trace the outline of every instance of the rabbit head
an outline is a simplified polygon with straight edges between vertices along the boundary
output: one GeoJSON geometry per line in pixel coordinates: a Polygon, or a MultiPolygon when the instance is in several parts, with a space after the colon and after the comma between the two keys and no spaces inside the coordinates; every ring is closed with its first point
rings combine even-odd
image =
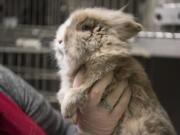
{"type": "Polygon", "coordinates": [[[56,56],[58,63],[61,68],[70,68],[74,70],[76,69],[94,55],[98,56],[102,55],[111,54],[119,55],[128,53],[127,49],[126,40],[137,34],[142,28],[142,26],[133,20],[135,19],[130,15],[126,14],[119,10],[111,10],[100,8],[88,8],[86,9],[80,9],[72,13],[68,19],[61,25],[57,31],[54,47],[56,51],[56,56]]]}

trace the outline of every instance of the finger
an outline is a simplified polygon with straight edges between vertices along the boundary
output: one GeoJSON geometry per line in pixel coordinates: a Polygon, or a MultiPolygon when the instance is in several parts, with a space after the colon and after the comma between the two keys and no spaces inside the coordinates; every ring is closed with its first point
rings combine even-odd
{"type": "Polygon", "coordinates": [[[83,76],[85,71],[84,68],[81,68],[76,75],[73,82],[73,86],[74,88],[80,86],[80,85],[83,81],[84,80],[84,76],[83,76]]]}
{"type": "Polygon", "coordinates": [[[95,84],[92,88],[90,93],[89,98],[91,105],[95,105],[99,104],[100,101],[103,93],[108,85],[110,84],[112,80],[113,74],[114,73],[110,72],[106,74],[105,77],[104,77],[95,84]]]}
{"type": "Polygon", "coordinates": [[[118,119],[121,117],[126,110],[128,106],[131,96],[131,90],[130,92],[129,88],[126,88],[118,103],[115,107],[111,115],[112,115],[113,118],[118,119]]]}
{"type": "Polygon", "coordinates": [[[110,108],[113,108],[118,101],[120,97],[123,93],[125,89],[127,86],[127,81],[123,81],[118,84],[119,85],[113,86],[115,87],[111,89],[114,90],[109,94],[105,100],[106,100],[106,102],[110,108]]]}

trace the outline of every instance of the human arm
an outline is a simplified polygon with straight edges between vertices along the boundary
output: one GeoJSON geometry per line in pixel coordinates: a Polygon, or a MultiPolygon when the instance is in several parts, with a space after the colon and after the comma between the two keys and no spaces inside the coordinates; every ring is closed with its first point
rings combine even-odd
{"type": "Polygon", "coordinates": [[[0,91],[2,92],[14,102],[15,102],[18,107],[28,116],[42,128],[49,135],[72,135],[76,134],[76,128],[71,124],[63,120],[62,115],[61,117],[60,113],[53,109],[49,103],[45,100],[43,96],[27,83],[8,69],[0,65],[0,91]]]}

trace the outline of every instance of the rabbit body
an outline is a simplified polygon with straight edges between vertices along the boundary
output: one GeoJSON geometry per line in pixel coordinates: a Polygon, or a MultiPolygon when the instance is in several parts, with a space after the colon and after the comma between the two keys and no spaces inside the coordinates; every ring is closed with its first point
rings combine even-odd
{"type": "Polygon", "coordinates": [[[126,83],[124,89],[128,89],[133,93],[128,106],[122,118],[115,129],[113,134],[122,135],[176,135],[175,131],[166,112],[160,104],[153,90],[145,72],[139,63],[130,55],[127,40],[137,34],[143,28],[139,23],[135,22],[132,16],[121,11],[98,8],[87,8],[78,10],[72,13],[65,23],[61,25],[57,31],[54,47],[57,62],[60,69],[59,74],[61,78],[61,88],[57,95],[58,95],[58,99],[61,105],[61,110],[63,117],[71,119],[74,123],[76,120],[77,105],[84,105],[88,99],[88,94],[90,91],[92,86],[108,72],[113,72],[113,80],[106,90],[102,98],[101,102],[105,102],[106,97],[121,81],[126,83]],[[83,83],[79,87],[75,88],[72,87],[73,80],[75,75],[80,68],[85,68],[83,83]]]}

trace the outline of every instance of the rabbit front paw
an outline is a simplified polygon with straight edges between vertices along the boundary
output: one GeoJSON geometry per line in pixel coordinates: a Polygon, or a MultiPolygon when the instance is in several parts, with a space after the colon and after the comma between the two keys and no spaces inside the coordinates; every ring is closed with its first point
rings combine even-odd
{"type": "Polygon", "coordinates": [[[79,92],[81,91],[77,89],[73,89],[67,93],[66,94],[62,102],[61,107],[61,112],[64,118],[66,118],[70,120],[71,122],[76,123],[77,117],[77,110],[78,106],[79,106],[83,107],[81,106],[85,105],[85,103],[87,100],[87,95],[86,95],[82,93],[79,92]]]}
{"type": "Polygon", "coordinates": [[[68,119],[72,122],[75,123],[76,121],[77,113],[76,115],[77,111],[76,98],[76,97],[73,93],[69,92],[68,94],[67,92],[67,96],[66,94],[61,104],[61,112],[64,118],[68,119]]]}

